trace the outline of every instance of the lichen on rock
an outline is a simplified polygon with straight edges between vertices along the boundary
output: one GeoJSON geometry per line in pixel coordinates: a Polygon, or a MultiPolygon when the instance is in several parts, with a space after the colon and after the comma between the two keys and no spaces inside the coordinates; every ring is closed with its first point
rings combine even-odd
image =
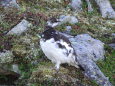
{"type": "Polygon", "coordinates": [[[10,51],[5,50],[7,51],[3,52],[0,52],[0,62],[1,64],[5,63],[9,63],[13,62],[13,58],[14,56],[12,52],[10,51]]]}

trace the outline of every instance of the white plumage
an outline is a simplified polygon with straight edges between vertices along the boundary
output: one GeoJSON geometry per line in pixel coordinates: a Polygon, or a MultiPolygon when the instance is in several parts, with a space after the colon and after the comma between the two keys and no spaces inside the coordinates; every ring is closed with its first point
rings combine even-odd
{"type": "Polygon", "coordinates": [[[59,70],[60,64],[67,63],[70,65],[74,66],[78,68],[78,65],[76,56],[75,52],[70,43],[68,39],[61,34],[59,34],[59,32],[54,30],[54,29],[50,27],[50,28],[43,32],[42,34],[42,38],[40,40],[40,45],[44,53],[47,57],[48,59],[52,61],[52,63],[55,63],[55,66],[57,70],[59,70]]]}

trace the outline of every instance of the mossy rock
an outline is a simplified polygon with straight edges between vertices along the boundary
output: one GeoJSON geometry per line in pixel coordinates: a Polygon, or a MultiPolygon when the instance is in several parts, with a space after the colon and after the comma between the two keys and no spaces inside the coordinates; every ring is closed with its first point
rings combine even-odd
{"type": "Polygon", "coordinates": [[[6,51],[4,52],[0,52],[0,65],[3,64],[12,63],[13,62],[13,58],[14,56],[11,51],[6,51]]]}

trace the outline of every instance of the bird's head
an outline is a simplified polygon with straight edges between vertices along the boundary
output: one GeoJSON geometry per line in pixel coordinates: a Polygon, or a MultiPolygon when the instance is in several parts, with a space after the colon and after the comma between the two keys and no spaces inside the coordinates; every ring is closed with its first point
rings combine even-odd
{"type": "Polygon", "coordinates": [[[57,19],[53,17],[54,18],[50,18],[47,22],[47,25],[53,27],[57,27],[55,26],[59,25],[60,22],[59,19],[57,19]]]}
{"type": "Polygon", "coordinates": [[[50,26],[45,26],[45,31],[41,33],[40,34],[41,38],[46,39],[46,40],[51,38],[55,36],[56,36],[56,30],[50,26]]]}

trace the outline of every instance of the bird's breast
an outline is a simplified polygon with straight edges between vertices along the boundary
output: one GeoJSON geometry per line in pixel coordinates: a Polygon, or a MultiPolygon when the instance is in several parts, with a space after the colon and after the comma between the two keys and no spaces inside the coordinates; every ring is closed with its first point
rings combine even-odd
{"type": "MultiPolygon", "coordinates": [[[[40,45],[44,53],[47,57],[49,59],[54,62],[58,62],[58,61],[62,63],[67,63],[72,60],[74,59],[70,57],[69,57],[66,55],[68,51],[65,49],[61,48],[59,48],[57,42],[53,40],[55,39],[52,38],[50,39],[45,41],[44,42],[42,38],[40,41],[40,45]]],[[[68,46],[66,44],[65,48],[68,46]]],[[[58,41],[58,43],[59,43],[59,42],[58,41]]],[[[68,48],[67,47],[67,49],[68,49],[68,48]]]]}

